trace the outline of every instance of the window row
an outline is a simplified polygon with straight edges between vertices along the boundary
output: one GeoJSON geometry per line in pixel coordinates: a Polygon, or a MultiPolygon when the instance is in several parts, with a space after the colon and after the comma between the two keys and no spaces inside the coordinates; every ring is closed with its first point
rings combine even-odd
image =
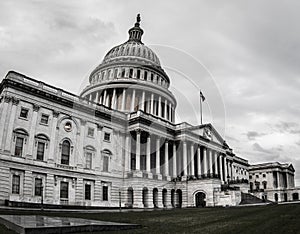
{"type": "Polygon", "coordinates": [[[91,83],[94,84],[104,81],[113,79],[124,78],[133,78],[140,79],[152,82],[161,85],[166,88],[168,88],[168,82],[163,78],[150,71],[133,68],[114,68],[116,69],[111,69],[94,74],[93,79],[92,77],[91,83]]]}
{"type": "MultiPolygon", "coordinates": [[[[35,159],[39,161],[44,161],[45,159],[46,150],[48,149],[49,139],[46,135],[42,134],[36,135],[35,144],[36,149],[35,154],[35,159]]],[[[14,155],[19,157],[23,157],[24,145],[27,143],[28,135],[26,131],[18,129],[20,130],[15,131],[14,142],[15,142],[14,151],[14,155]]],[[[60,150],[60,163],[64,165],[69,165],[73,150],[73,147],[68,139],[62,141],[59,148],[60,150]]],[[[95,158],[95,154],[96,150],[92,146],[88,146],[84,148],[84,154],[85,158],[84,167],[87,169],[93,169],[93,158],[95,158]]],[[[109,162],[111,158],[112,154],[108,149],[101,151],[102,161],[102,171],[107,172],[109,171],[109,162]]],[[[106,140],[108,137],[106,134],[106,140]]]]}
{"type": "MultiPolygon", "coordinates": [[[[20,112],[19,117],[23,119],[28,119],[29,115],[28,117],[29,113],[29,109],[24,107],[21,107],[21,108],[20,112]]],[[[40,124],[47,125],[48,125],[49,121],[49,115],[42,113],[40,117],[40,124]]]]}
{"type": "MultiPolygon", "coordinates": [[[[14,194],[21,194],[21,185],[22,187],[21,180],[21,175],[19,174],[13,174],[12,177],[11,193],[14,194]]],[[[37,196],[39,197],[43,196],[44,185],[43,184],[43,179],[41,178],[34,178],[33,189],[33,196],[37,196]]],[[[69,182],[67,181],[60,181],[60,199],[69,199],[69,182]]],[[[92,197],[93,191],[93,184],[90,182],[85,182],[84,185],[84,200],[91,200],[94,198],[92,197]]],[[[109,187],[106,183],[102,183],[102,200],[104,201],[108,201],[109,199],[109,187]]]]}

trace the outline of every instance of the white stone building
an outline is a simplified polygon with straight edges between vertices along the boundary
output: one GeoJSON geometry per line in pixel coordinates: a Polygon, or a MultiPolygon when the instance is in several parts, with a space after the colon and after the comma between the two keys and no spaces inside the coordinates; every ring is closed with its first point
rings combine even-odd
{"type": "Polygon", "coordinates": [[[272,163],[267,163],[252,165],[249,167],[249,171],[250,193],[251,193],[259,198],[276,202],[283,202],[299,200],[299,196],[300,188],[295,187],[294,176],[295,171],[292,164],[283,164],[276,162],[272,163]]]}
{"type": "Polygon", "coordinates": [[[102,63],[91,73],[88,86],[78,96],[13,71],[8,72],[0,85],[0,201],[13,205],[40,204],[67,205],[111,207],[177,207],[198,206],[237,205],[241,199],[241,191],[248,191],[248,161],[236,156],[211,124],[193,126],[187,123],[175,123],[176,97],[169,91],[170,79],[161,66],[158,58],[152,50],[143,44],[141,40],[143,32],[138,17],[134,27],[129,30],[129,40],[122,44],[111,49],[105,56],[102,63]],[[234,185],[235,189],[229,189],[234,185]]]}

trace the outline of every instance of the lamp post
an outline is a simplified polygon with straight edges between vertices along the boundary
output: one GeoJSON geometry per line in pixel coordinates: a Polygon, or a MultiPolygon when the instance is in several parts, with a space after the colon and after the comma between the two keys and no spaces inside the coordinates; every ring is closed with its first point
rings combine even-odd
{"type": "Polygon", "coordinates": [[[121,212],[121,188],[119,188],[119,209],[121,212]]]}
{"type": "Polygon", "coordinates": [[[42,182],[41,189],[41,210],[43,210],[43,184],[42,182]]]}

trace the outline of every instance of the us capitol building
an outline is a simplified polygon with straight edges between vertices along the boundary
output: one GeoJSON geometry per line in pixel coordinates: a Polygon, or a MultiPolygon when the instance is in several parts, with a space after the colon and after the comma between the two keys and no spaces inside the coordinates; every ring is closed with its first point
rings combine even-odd
{"type": "Polygon", "coordinates": [[[249,165],[247,160],[236,156],[221,136],[211,124],[194,126],[185,122],[175,124],[176,98],[169,90],[170,79],[161,66],[158,56],[142,42],[143,31],[140,27],[140,16],[135,24],[129,31],[129,39],[123,44],[113,47],[105,56],[101,64],[94,69],[89,77],[89,84],[78,96],[13,71],[8,72],[0,87],[0,203],[19,205],[37,204],[81,206],[150,208],[157,207],[223,206],[228,205],[232,206],[240,204],[243,193],[249,193],[249,165]]]}

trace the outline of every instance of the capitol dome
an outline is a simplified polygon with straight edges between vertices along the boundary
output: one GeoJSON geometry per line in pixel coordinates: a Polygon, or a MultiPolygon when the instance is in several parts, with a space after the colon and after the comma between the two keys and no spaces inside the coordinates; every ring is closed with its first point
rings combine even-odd
{"type": "Polygon", "coordinates": [[[135,59],[139,58],[150,65],[152,65],[160,67],[160,63],[159,59],[155,53],[148,47],[143,44],[142,42],[132,41],[128,41],[111,49],[106,55],[103,60],[103,63],[107,63],[112,61],[115,59],[126,59],[130,60],[131,59],[135,59]]]}
{"type": "Polygon", "coordinates": [[[142,43],[142,39],[143,31],[140,27],[140,17],[138,14],[136,24],[128,32],[130,37],[126,42],[114,47],[108,51],[103,60],[91,73],[89,77],[89,85],[82,91],[81,96],[88,99],[116,110],[128,113],[141,110],[147,113],[167,120],[173,122],[176,105],[176,99],[168,89],[170,85],[170,80],[168,76],[161,66],[158,56],[148,47],[142,43]]]}

